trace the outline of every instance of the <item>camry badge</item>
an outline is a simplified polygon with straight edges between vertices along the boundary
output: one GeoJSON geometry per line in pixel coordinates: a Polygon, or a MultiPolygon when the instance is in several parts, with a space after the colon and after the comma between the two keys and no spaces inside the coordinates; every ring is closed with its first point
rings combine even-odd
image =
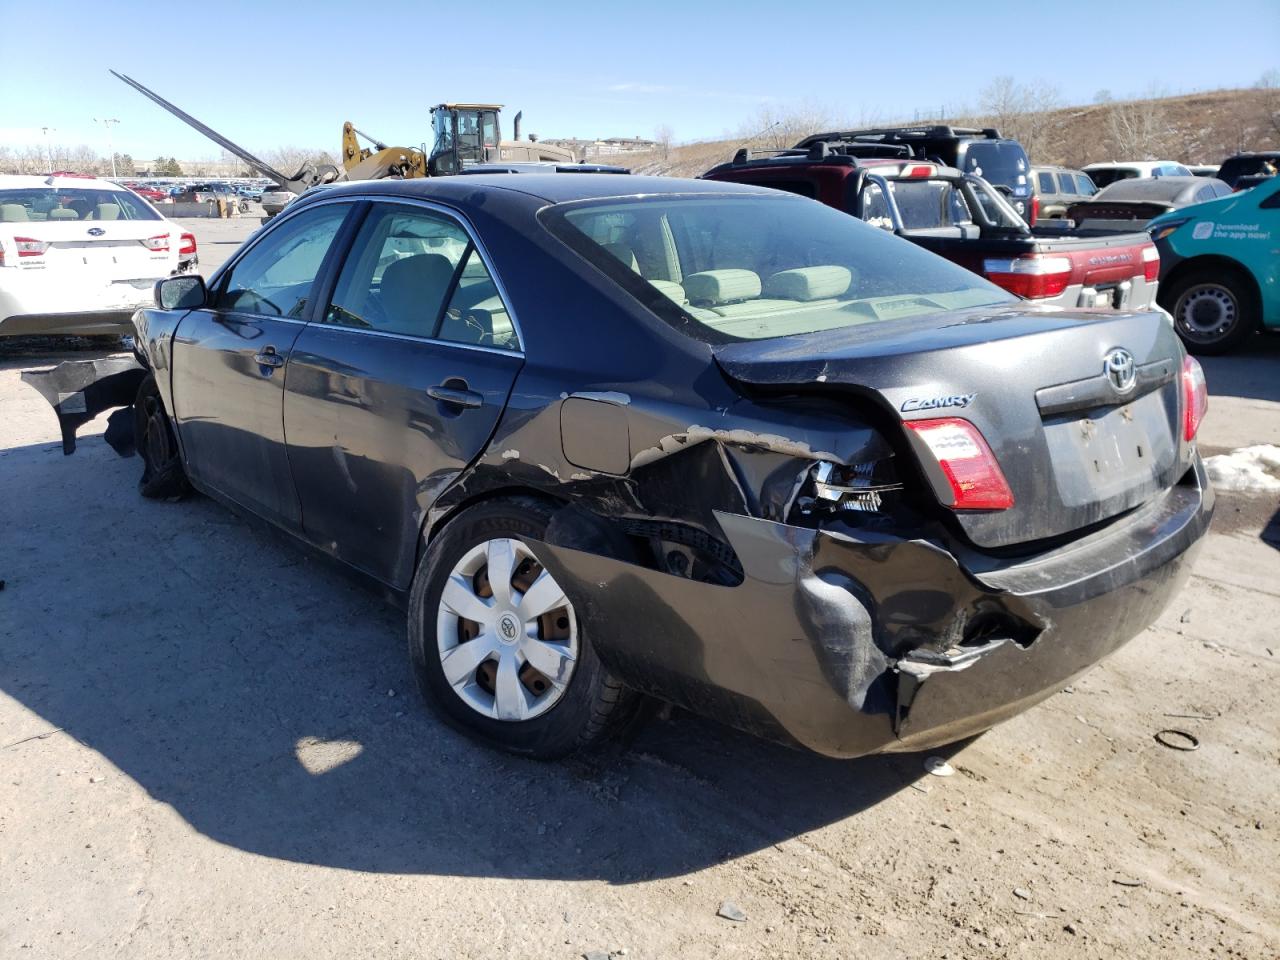
{"type": "Polygon", "coordinates": [[[102,236],[106,233],[105,229],[98,227],[93,227],[88,229],[88,235],[96,237],[102,236]]]}
{"type": "Polygon", "coordinates": [[[1127,350],[1123,348],[1115,348],[1107,353],[1104,358],[1104,373],[1110,383],[1117,393],[1126,394],[1134,389],[1136,382],[1136,365],[1133,355],[1127,350]]]}
{"type": "Polygon", "coordinates": [[[936,409],[948,407],[966,407],[973,402],[976,397],[976,392],[971,394],[920,398],[920,397],[911,398],[902,403],[900,411],[907,412],[936,409]]]}

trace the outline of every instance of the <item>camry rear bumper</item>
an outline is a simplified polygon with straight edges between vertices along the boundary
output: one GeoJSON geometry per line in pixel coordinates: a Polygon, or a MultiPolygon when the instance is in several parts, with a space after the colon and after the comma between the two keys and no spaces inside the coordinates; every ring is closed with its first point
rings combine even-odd
{"type": "Polygon", "coordinates": [[[1213,511],[1213,495],[1198,461],[1180,485],[1096,535],[1032,559],[1004,562],[953,554],[930,542],[833,529],[813,530],[724,513],[716,516],[743,565],[745,580],[738,587],[706,584],[550,542],[537,552],[571,597],[601,658],[623,680],[645,691],[751,732],[840,757],[933,747],[980,732],[1047,697],[1150,625],[1182,586],[1213,511]]]}

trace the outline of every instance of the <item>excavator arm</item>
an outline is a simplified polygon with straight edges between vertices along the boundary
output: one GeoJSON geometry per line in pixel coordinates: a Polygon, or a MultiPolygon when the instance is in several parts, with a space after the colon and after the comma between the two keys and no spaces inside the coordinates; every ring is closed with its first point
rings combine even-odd
{"type": "Polygon", "coordinates": [[[330,165],[305,164],[292,176],[288,176],[275,169],[240,146],[206,125],[132,78],[110,70],[113,75],[205,136],[275,182],[282,188],[299,195],[316,184],[329,183],[342,178],[341,171],[330,165]]]}

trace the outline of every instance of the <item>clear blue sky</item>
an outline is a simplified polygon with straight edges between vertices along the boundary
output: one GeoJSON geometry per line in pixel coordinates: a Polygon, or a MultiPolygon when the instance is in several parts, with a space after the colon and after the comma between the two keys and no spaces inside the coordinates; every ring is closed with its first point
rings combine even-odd
{"type": "Polygon", "coordinates": [[[109,75],[108,67],[131,75],[251,150],[291,145],[337,149],[343,119],[392,143],[429,142],[427,110],[442,99],[504,102],[505,134],[516,109],[524,109],[526,130],[545,136],[649,136],[665,122],[680,142],[738,130],[764,104],[818,103],[835,117],[888,119],[976,104],[982,87],[998,74],[1053,83],[1067,103],[1089,103],[1101,88],[1118,97],[1144,94],[1154,85],[1171,92],[1252,85],[1266,70],[1280,68],[1280,0],[1223,6],[1170,0],[1155,4],[1105,2],[958,4],[738,2],[614,2],[336,3],[144,5],[62,0],[52,3],[0,0],[4,76],[0,83],[0,143],[39,143],[46,125],[54,142],[106,150],[106,137],[92,118],[119,118],[114,146],[141,159],[163,154],[192,159],[217,156],[216,147],[109,75]]]}

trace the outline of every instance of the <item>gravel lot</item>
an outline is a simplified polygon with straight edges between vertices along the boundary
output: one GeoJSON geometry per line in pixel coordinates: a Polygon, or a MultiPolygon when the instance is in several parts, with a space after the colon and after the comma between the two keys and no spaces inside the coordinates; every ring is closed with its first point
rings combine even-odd
{"type": "MultiPolygon", "coordinates": [[[[176,504],[143,501],[135,492],[139,461],[115,457],[91,424],[74,458],[61,457],[54,416],[18,374],[60,358],[0,344],[0,836],[0,957],[575,958],[592,951],[630,957],[1274,957],[1280,950],[1280,515],[1274,497],[1225,496],[1190,586],[1158,624],[1062,694],[976,740],[947,751],[956,776],[928,776],[918,754],[838,763],[764,743],[679,712],[649,723],[628,750],[552,766],[495,755],[445,730],[421,706],[409,675],[400,614],[284,540],[200,497],[176,504]],[[1198,752],[1173,752],[1152,738],[1170,726],[1199,736],[1198,752]],[[746,914],[744,923],[716,917],[726,899],[746,914]]],[[[1206,363],[1213,401],[1201,440],[1212,453],[1280,439],[1280,338],[1269,337],[1245,356],[1206,363]]],[[[258,223],[194,221],[206,273],[258,223]]]]}

